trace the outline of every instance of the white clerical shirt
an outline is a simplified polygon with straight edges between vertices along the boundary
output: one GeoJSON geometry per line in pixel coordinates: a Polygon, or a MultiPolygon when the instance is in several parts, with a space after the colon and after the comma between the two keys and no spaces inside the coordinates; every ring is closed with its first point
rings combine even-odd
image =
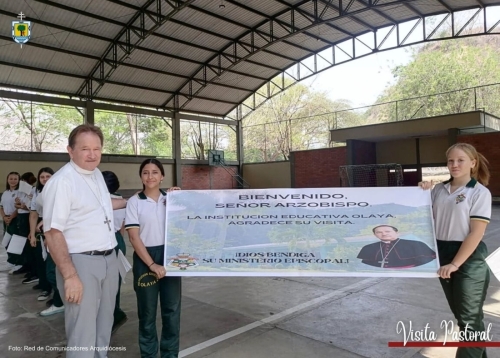
{"type": "Polygon", "coordinates": [[[84,170],[71,161],[54,174],[45,186],[42,192],[43,208],[43,227],[45,232],[54,229],[61,231],[65,237],[70,254],[96,250],[102,251],[114,248],[117,244],[113,228],[113,213],[111,199],[101,172],[97,168],[93,171],[84,170]]]}

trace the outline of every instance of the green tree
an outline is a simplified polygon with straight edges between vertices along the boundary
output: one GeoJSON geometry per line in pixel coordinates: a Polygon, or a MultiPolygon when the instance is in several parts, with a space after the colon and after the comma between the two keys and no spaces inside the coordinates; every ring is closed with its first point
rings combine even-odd
{"type": "Polygon", "coordinates": [[[427,44],[414,50],[411,63],[403,66],[395,67],[392,72],[396,80],[395,84],[387,87],[376,102],[380,103],[394,101],[399,101],[393,104],[374,107],[366,113],[368,122],[373,123],[433,116],[471,111],[477,108],[482,108],[491,113],[500,113],[500,86],[485,87],[474,91],[474,89],[445,93],[451,91],[500,82],[500,38],[489,36],[480,36],[467,38],[442,41],[427,44]],[[410,100],[406,99],[420,96],[424,97],[410,100]]]}
{"type": "Polygon", "coordinates": [[[21,36],[24,36],[24,32],[26,31],[26,26],[21,24],[20,26],[19,24],[17,28],[18,30],[21,34],[21,36]]]}
{"type": "Polygon", "coordinates": [[[65,151],[67,138],[71,130],[77,125],[83,123],[83,116],[75,107],[60,106],[23,101],[19,100],[4,99],[0,101],[0,126],[3,130],[0,140],[4,150],[11,150],[34,151],[38,152],[45,151],[65,151]]]}
{"type": "MultiPolygon", "coordinates": [[[[349,111],[333,113],[351,108],[350,103],[343,100],[333,101],[329,99],[325,93],[312,90],[304,84],[298,83],[270,99],[244,119],[243,125],[244,129],[245,162],[288,160],[291,150],[302,150],[327,147],[329,143],[329,129],[349,125],[361,125],[361,117],[354,112],[349,111]]],[[[267,92],[267,85],[256,91],[263,95],[267,92]]],[[[291,79],[285,79],[285,86],[291,84],[291,79]]],[[[279,90],[273,86],[271,92],[279,90]]]]}

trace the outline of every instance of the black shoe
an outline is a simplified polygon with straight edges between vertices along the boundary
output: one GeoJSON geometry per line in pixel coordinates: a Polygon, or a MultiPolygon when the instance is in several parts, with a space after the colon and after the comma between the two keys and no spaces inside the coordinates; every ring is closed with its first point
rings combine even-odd
{"type": "Polygon", "coordinates": [[[110,333],[114,334],[128,319],[128,318],[125,314],[122,318],[114,322],[112,328],[112,332],[110,333]]]}
{"type": "Polygon", "coordinates": [[[32,283],[39,282],[39,278],[37,276],[33,276],[28,278],[27,278],[22,281],[23,284],[30,284],[32,283]]]}
{"type": "Polygon", "coordinates": [[[50,300],[46,301],[46,306],[48,307],[52,306],[53,302],[53,299],[48,299],[50,300]]]}
{"type": "Polygon", "coordinates": [[[38,290],[43,288],[38,284],[35,285],[31,288],[34,290],[38,290]]]}

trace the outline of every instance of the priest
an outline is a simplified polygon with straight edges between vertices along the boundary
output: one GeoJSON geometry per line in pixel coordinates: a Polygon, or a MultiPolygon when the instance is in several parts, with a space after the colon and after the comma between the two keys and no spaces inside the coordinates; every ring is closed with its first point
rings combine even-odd
{"type": "Polygon", "coordinates": [[[42,192],[44,207],[43,226],[49,251],[57,267],[56,277],[57,285],[63,299],[65,308],[65,324],[68,350],[66,354],[66,358],[106,358],[113,322],[113,314],[119,278],[117,257],[114,249],[117,244],[113,227],[113,206],[103,176],[97,167],[100,163],[103,141],[102,131],[98,127],[88,124],[84,124],[73,129],[68,140],[68,152],[71,160],[56,173],[47,184],[42,192]]]}
{"type": "Polygon", "coordinates": [[[358,254],[357,258],[361,259],[364,264],[376,267],[384,268],[401,269],[410,268],[423,265],[436,259],[436,253],[424,243],[420,241],[402,239],[398,237],[398,228],[388,225],[379,225],[372,229],[373,233],[380,241],[375,243],[369,244],[363,247],[358,254]]]}

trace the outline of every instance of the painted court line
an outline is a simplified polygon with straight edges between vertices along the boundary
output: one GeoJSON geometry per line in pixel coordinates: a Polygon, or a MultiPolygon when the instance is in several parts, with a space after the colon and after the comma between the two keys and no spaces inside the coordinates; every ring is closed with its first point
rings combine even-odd
{"type": "Polygon", "coordinates": [[[183,350],[179,353],[179,357],[181,358],[202,350],[209,347],[261,326],[284,318],[297,312],[315,305],[320,304],[334,297],[344,295],[350,292],[359,290],[386,279],[386,278],[369,278],[342,288],[323,296],[314,299],[296,306],[274,315],[252,323],[209,340],[183,350]]]}

